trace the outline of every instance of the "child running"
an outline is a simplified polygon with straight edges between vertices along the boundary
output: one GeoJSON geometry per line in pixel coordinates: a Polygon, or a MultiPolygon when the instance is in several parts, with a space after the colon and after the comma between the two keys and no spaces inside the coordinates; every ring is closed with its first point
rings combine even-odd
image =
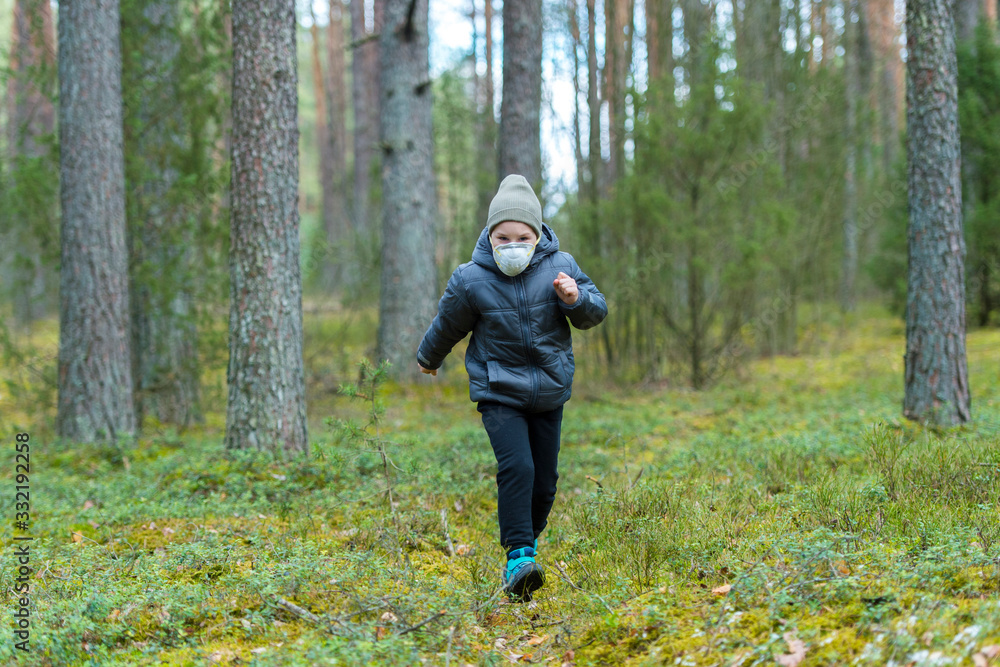
{"type": "Polygon", "coordinates": [[[533,592],[544,584],[544,571],[536,562],[537,539],[545,527],[555,497],[563,404],[570,398],[574,369],[570,323],[580,330],[598,325],[608,313],[604,297],[569,253],[559,251],[559,241],[550,227],[542,222],[541,204],[525,177],[514,174],[505,177],[490,205],[487,225],[480,235],[470,261],[457,267],[451,276],[434,319],[418,347],[417,359],[421,372],[435,375],[453,346],[472,331],[465,359],[472,401],[476,401],[497,461],[498,517],[501,544],[508,559],[501,576],[502,587],[512,601],[530,602],[533,592]]]}

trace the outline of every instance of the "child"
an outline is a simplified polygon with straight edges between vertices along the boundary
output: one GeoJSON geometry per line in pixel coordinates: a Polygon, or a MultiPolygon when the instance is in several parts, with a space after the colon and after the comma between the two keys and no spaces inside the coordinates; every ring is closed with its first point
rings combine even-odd
{"type": "Polygon", "coordinates": [[[542,222],[540,202],[524,176],[510,174],[502,182],[490,206],[487,226],[481,233],[470,262],[460,265],[452,274],[435,317],[418,347],[417,358],[421,372],[434,375],[454,345],[472,331],[465,359],[472,401],[476,401],[497,460],[498,514],[501,543],[509,559],[501,577],[504,590],[514,601],[530,601],[532,592],[544,584],[543,570],[535,562],[537,538],[544,528],[556,494],[557,465],[563,404],[570,398],[574,366],[569,321],[580,330],[598,325],[608,313],[605,299],[569,253],[559,252],[559,242],[551,228],[542,222]]]}

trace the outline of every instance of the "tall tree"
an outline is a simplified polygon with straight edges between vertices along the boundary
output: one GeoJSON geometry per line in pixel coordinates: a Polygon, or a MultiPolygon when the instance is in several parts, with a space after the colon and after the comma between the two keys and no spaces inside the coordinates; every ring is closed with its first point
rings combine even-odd
{"type": "Polygon", "coordinates": [[[256,448],[279,455],[308,452],[303,374],[301,280],[299,258],[297,77],[295,4],[293,0],[233,0],[233,123],[231,189],[232,205],[230,261],[230,356],[228,372],[229,393],[225,442],[228,448],[256,448]]]}
{"type": "Polygon", "coordinates": [[[386,0],[384,22],[380,38],[380,135],[383,196],[382,258],[378,346],[378,359],[387,359],[393,364],[395,377],[416,378],[420,374],[412,360],[422,335],[435,312],[436,283],[434,229],[437,210],[433,157],[432,94],[428,58],[428,0],[386,0]]]}
{"type": "Polygon", "coordinates": [[[181,51],[180,30],[180,5],[178,0],[123,0],[122,25],[126,27],[123,75],[129,107],[136,110],[125,125],[126,171],[130,187],[126,199],[129,222],[129,237],[133,383],[136,393],[137,423],[141,426],[144,415],[151,414],[161,422],[185,425],[201,419],[199,400],[199,379],[193,297],[193,231],[184,200],[191,193],[179,191],[190,130],[186,125],[177,68],[181,51]]]}
{"type": "Polygon", "coordinates": [[[477,193],[478,199],[475,223],[483,226],[488,215],[489,206],[496,189],[497,141],[497,125],[495,115],[495,91],[493,61],[493,27],[494,19],[493,0],[484,0],[484,43],[485,75],[482,82],[482,106],[480,110],[479,135],[477,144],[479,155],[477,162],[477,193]]]}
{"type": "Polygon", "coordinates": [[[601,152],[601,121],[600,117],[601,93],[599,86],[596,28],[596,0],[587,0],[588,40],[587,53],[588,87],[587,91],[589,123],[588,144],[589,202],[595,207],[598,203],[604,179],[601,176],[602,157],[601,152]]]}
{"type": "Polygon", "coordinates": [[[542,0],[505,0],[502,11],[503,29],[503,82],[499,136],[498,142],[499,164],[498,182],[508,175],[514,173],[523,175],[537,190],[541,184],[540,115],[541,101],[542,51],[542,0]]]}
{"type": "MultiPolygon", "coordinates": [[[[310,4],[311,25],[310,29],[311,43],[310,53],[314,88],[316,97],[316,136],[319,147],[323,229],[327,248],[333,248],[345,238],[347,226],[345,222],[346,209],[341,182],[345,162],[341,122],[343,109],[338,104],[338,96],[342,95],[343,75],[340,3],[334,0],[328,4],[329,10],[326,51],[328,68],[324,71],[319,27],[312,4],[310,4]]],[[[330,253],[325,253],[322,261],[323,287],[327,290],[332,290],[339,286],[340,262],[330,253]]]]}
{"type": "Polygon", "coordinates": [[[844,42],[845,74],[846,160],[844,176],[843,251],[840,291],[840,307],[843,312],[852,312],[855,306],[855,287],[858,263],[858,236],[857,213],[858,208],[857,129],[857,108],[861,93],[861,80],[859,64],[859,17],[854,16],[860,9],[856,0],[845,0],[845,21],[844,42]]]}
{"type": "Polygon", "coordinates": [[[55,40],[51,6],[47,0],[14,0],[13,32],[10,48],[9,75],[7,79],[7,143],[8,167],[3,186],[3,207],[7,224],[0,226],[9,261],[0,261],[0,283],[13,290],[14,319],[25,324],[45,314],[55,303],[56,283],[47,267],[55,264],[55,236],[51,222],[55,214],[58,195],[54,173],[58,166],[50,153],[48,139],[54,130],[55,40]]]}
{"type": "Polygon", "coordinates": [[[133,434],[136,426],[130,356],[121,82],[120,21],[118,0],[77,0],[61,3],[58,25],[59,49],[60,192],[62,204],[57,432],[64,438],[89,442],[133,434]]]}
{"type": "Polygon", "coordinates": [[[970,418],[970,398],[965,343],[966,334],[964,265],[965,247],[962,222],[956,50],[952,3],[948,0],[907,0],[907,126],[909,219],[908,236],[909,261],[906,318],[905,392],[903,412],[907,418],[947,425],[965,422],[970,418]]]}
{"type": "Polygon", "coordinates": [[[380,62],[379,34],[382,26],[385,0],[368,0],[366,8],[366,0],[350,0],[350,11],[352,46],[352,100],[354,124],[354,152],[353,219],[356,230],[367,236],[374,230],[375,222],[371,209],[373,161],[377,156],[376,147],[379,130],[379,84],[380,62]],[[369,17],[373,23],[370,30],[366,24],[369,17]]]}
{"type": "Polygon", "coordinates": [[[669,101],[673,99],[673,72],[674,62],[672,49],[673,29],[673,23],[672,19],[674,0],[645,1],[646,31],[646,45],[648,57],[648,78],[651,86],[661,81],[663,87],[670,89],[669,101]]]}
{"type": "Polygon", "coordinates": [[[607,186],[613,184],[624,174],[627,112],[627,80],[631,65],[632,40],[634,21],[634,0],[605,0],[605,42],[604,97],[607,103],[608,125],[610,152],[607,167],[607,186]]]}

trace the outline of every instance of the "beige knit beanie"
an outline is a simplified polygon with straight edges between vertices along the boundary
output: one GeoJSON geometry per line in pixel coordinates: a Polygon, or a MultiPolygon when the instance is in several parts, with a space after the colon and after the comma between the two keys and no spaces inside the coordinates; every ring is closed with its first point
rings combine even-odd
{"type": "Polygon", "coordinates": [[[513,221],[522,222],[532,228],[539,240],[542,235],[542,213],[540,203],[532,187],[522,175],[512,174],[504,178],[490,204],[487,226],[489,235],[498,224],[507,221],[513,221]]]}

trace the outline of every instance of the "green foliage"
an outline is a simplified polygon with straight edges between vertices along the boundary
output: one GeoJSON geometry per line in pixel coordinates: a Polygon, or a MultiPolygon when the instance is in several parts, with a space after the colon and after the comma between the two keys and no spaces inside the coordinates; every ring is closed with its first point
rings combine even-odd
{"type": "Polygon", "coordinates": [[[757,92],[731,74],[720,73],[693,87],[687,98],[676,104],[660,101],[655,90],[637,98],[636,153],[632,171],[614,187],[613,195],[595,208],[583,207],[580,213],[584,249],[582,259],[614,306],[605,335],[607,358],[648,379],[655,380],[682,369],[692,387],[700,388],[715,380],[734,359],[731,345],[758,312],[755,286],[764,278],[768,265],[764,249],[781,238],[790,221],[788,209],[773,195],[779,183],[773,156],[764,146],[764,122],[768,111],[757,92]],[[665,358],[660,342],[668,339],[665,358]]]}
{"type": "Polygon", "coordinates": [[[981,325],[1000,324],[1000,118],[997,113],[1000,103],[1000,34],[995,25],[981,20],[971,41],[957,45],[959,93],[959,116],[962,144],[963,180],[962,184],[965,219],[967,297],[971,320],[981,325]]]}

